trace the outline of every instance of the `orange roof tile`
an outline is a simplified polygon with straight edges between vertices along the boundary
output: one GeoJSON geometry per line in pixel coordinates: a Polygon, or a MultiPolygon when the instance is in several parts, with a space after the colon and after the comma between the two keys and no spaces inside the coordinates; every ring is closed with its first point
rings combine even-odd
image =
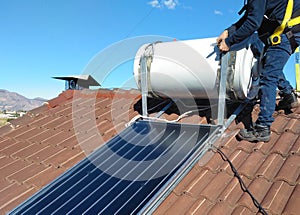
{"type": "MultiPolygon", "coordinates": [[[[42,106],[29,112],[23,117],[13,120],[11,124],[0,128],[0,215],[12,209],[84,158],[95,149],[122,130],[127,122],[137,115],[141,107],[140,94],[134,90],[130,91],[116,90],[80,91],[66,91],[42,106]]],[[[271,141],[267,143],[260,142],[255,144],[244,141],[239,141],[234,137],[242,126],[232,124],[218,140],[215,144],[227,155],[237,169],[246,185],[253,194],[262,204],[269,214],[297,214],[300,209],[300,165],[300,106],[290,114],[279,112],[274,113],[275,121],[271,127],[272,133],[271,141]]],[[[257,210],[247,193],[243,192],[229,165],[214,150],[210,150],[200,159],[160,205],[156,210],[154,214],[256,214],[257,210]]],[[[195,113],[179,121],[183,123],[206,124],[208,119],[195,113]]],[[[160,118],[171,120],[178,119],[178,112],[174,107],[160,118]]],[[[154,115],[162,108],[158,107],[152,110],[150,115],[154,115]]],[[[253,114],[255,119],[259,109],[255,107],[253,114]]],[[[159,102],[150,100],[154,107],[159,102]]]]}
{"type": "Polygon", "coordinates": [[[124,128],[125,123],[132,117],[138,113],[134,111],[133,106],[140,97],[138,91],[106,90],[100,90],[96,91],[66,91],[42,106],[29,112],[24,116],[15,120],[11,121],[11,124],[0,128],[0,214],[5,213],[12,209],[67,170],[83,159],[96,148],[116,134],[119,130],[124,128]],[[113,110],[121,119],[114,118],[112,112],[113,110]],[[81,131],[80,139],[75,135],[81,131]],[[99,140],[95,134],[97,131],[101,139],[99,140]],[[127,121],[122,119],[127,117],[127,121]]]}
{"type": "MultiPolygon", "coordinates": [[[[300,164],[299,148],[300,140],[300,106],[287,116],[281,112],[274,114],[275,120],[271,128],[272,134],[270,142],[266,143],[261,142],[257,143],[250,143],[246,141],[237,141],[235,137],[239,127],[234,125],[229,128],[216,143],[229,158],[237,169],[249,190],[262,205],[269,214],[298,214],[300,209],[300,192],[299,194],[300,164]]],[[[198,165],[194,166],[181,182],[174,189],[169,196],[157,209],[157,214],[166,214],[170,211],[174,211],[179,210],[183,213],[204,214],[257,214],[258,209],[254,205],[249,195],[243,192],[237,179],[233,177],[233,174],[227,162],[223,161],[217,153],[209,151],[215,155],[210,155],[210,160],[204,157],[199,160],[198,165]],[[189,206],[189,209],[182,209],[181,198],[185,199],[184,204],[189,206]],[[176,201],[174,201],[174,195],[176,195],[176,201]],[[202,205],[206,202],[206,206],[202,205]]],[[[257,109],[255,109],[253,114],[257,115],[257,109]]]]}

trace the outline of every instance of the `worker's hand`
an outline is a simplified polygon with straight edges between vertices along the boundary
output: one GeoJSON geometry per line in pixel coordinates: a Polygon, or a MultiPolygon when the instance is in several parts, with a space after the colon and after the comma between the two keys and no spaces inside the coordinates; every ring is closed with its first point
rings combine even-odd
{"type": "Polygon", "coordinates": [[[218,43],[216,44],[220,44],[222,40],[224,40],[229,36],[228,31],[229,30],[224,30],[220,36],[218,37],[216,42],[218,43]]]}
{"type": "Polygon", "coordinates": [[[225,41],[226,40],[223,40],[219,43],[218,44],[219,50],[223,52],[228,52],[229,50],[229,48],[225,41]]]}

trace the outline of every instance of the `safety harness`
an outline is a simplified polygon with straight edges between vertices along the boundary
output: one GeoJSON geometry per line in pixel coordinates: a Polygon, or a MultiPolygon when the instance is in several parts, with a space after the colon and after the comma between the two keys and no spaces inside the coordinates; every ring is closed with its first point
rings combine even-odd
{"type": "Polygon", "coordinates": [[[280,26],[277,27],[274,32],[270,37],[269,40],[272,46],[273,45],[277,45],[281,43],[281,34],[285,33],[290,41],[293,50],[294,52],[297,47],[298,46],[295,40],[293,30],[292,32],[292,27],[297,25],[300,24],[300,16],[296,17],[291,19],[293,10],[293,5],[294,1],[292,0],[288,0],[288,2],[284,18],[280,26]]]}
{"type": "MultiPolygon", "coordinates": [[[[300,32],[300,10],[296,11],[294,15],[296,17],[292,18],[292,17],[294,1],[292,0],[288,0],[288,3],[286,9],[284,18],[280,25],[278,27],[278,21],[272,21],[267,18],[266,17],[267,22],[262,24],[264,25],[261,28],[261,33],[259,28],[258,32],[262,41],[267,45],[277,45],[281,43],[281,34],[285,33],[290,41],[293,53],[298,46],[298,45],[295,40],[294,33],[300,32]],[[265,34],[267,29],[275,29],[273,35],[272,33],[269,37],[270,33],[265,39],[265,34]],[[296,30],[295,26],[297,26],[296,30]]],[[[237,13],[240,15],[245,11],[247,10],[247,6],[248,4],[246,0],[244,0],[244,5],[240,11],[237,13]]]]}

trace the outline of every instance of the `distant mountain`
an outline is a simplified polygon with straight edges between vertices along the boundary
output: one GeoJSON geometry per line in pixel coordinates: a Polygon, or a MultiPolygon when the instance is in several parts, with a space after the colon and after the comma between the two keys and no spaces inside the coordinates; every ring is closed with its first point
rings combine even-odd
{"type": "Polygon", "coordinates": [[[14,92],[10,92],[6,90],[0,89],[0,110],[4,110],[17,111],[21,110],[28,111],[40,106],[45,102],[48,100],[41,98],[29,99],[19,94],[14,92]]]}

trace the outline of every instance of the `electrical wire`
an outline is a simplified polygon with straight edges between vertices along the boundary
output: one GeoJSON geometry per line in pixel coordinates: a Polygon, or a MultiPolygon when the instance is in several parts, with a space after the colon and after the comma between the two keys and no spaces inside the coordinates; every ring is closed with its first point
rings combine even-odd
{"type": "Polygon", "coordinates": [[[142,23],[151,15],[155,8],[153,6],[149,11],[149,12],[145,14],[146,15],[142,17],[133,27],[126,35],[125,37],[127,38],[128,37],[136,30],[138,26],[142,23]]]}
{"type": "Polygon", "coordinates": [[[258,208],[259,211],[258,212],[264,215],[268,215],[268,214],[262,206],[256,199],[252,193],[249,190],[246,186],[244,182],[239,174],[237,170],[234,166],[230,160],[225,154],[222,150],[213,145],[212,144],[212,148],[216,150],[220,155],[222,159],[223,160],[229,163],[230,166],[233,173],[234,173],[234,178],[235,176],[238,180],[240,184],[242,190],[249,195],[252,200],[254,205],[258,208]]]}

